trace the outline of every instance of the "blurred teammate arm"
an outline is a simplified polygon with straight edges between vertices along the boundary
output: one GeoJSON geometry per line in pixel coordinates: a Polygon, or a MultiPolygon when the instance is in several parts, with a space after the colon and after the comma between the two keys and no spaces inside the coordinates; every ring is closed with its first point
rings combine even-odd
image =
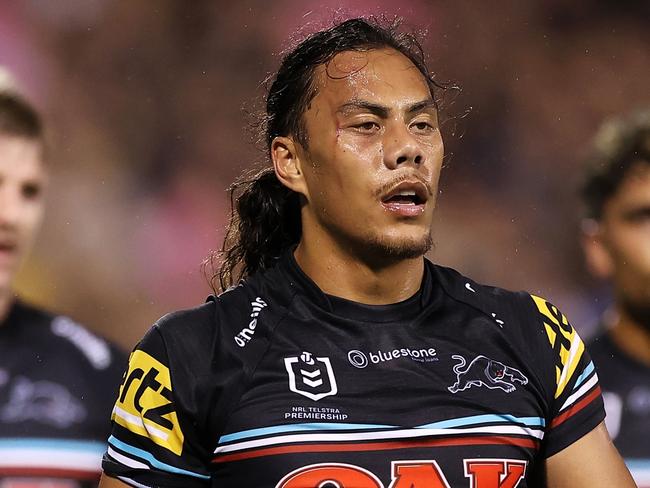
{"type": "Polygon", "coordinates": [[[624,488],[635,488],[636,485],[617,450],[612,443],[604,423],[600,423],[596,428],[563,450],[546,459],[547,488],[607,488],[611,487],[624,488]]]}
{"type": "Polygon", "coordinates": [[[122,488],[124,487],[129,488],[129,485],[117,479],[102,474],[101,480],[100,481],[99,488],[122,488]]]}

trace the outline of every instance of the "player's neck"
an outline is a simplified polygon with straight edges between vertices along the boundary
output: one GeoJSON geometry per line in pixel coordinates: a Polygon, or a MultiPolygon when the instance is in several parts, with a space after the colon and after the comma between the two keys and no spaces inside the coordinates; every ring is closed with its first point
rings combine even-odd
{"type": "Polygon", "coordinates": [[[650,366],[650,330],[642,325],[639,324],[630,317],[624,312],[619,310],[619,318],[610,332],[615,343],[630,356],[638,361],[650,366]]]}
{"type": "Polygon", "coordinates": [[[395,303],[408,299],[420,289],[424,271],[424,259],[420,257],[398,261],[379,267],[375,267],[354,256],[352,253],[337,246],[323,246],[321,242],[311,244],[302,240],[295,251],[294,255],[303,272],[309,276],[324,293],[360,303],[378,305],[395,303]]]}

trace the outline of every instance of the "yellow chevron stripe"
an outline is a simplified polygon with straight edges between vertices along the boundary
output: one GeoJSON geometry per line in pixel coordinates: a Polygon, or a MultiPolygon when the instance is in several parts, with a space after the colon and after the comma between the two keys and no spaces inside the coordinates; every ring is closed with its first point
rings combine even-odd
{"type": "Polygon", "coordinates": [[[562,373],[558,382],[555,397],[556,399],[560,396],[571,379],[579,363],[585,348],[584,349],[584,344],[578,335],[573,331],[573,339],[570,350],[566,354],[567,357],[566,362],[563,362],[564,367],[562,373]]]}
{"type": "Polygon", "coordinates": [[[555,399],[560,396],[570,381],[579,363],[584,351],[584,344],[565,316],[551,304],[543,298],[531,295],[533,300],[543,317],[545,330],[551,347],[555,347],[558,333],[570,343],[570,349],[560,345],[559,359],[562,366],[562,370],[556,366],[556,386],[555,399]],[[553,307],[553,314],[549,307],[553,307]]]}
{"type": "Polygon", "coordinates": [[[554,347],[557,334],[556,333],[549,325],[545,323],[545,327],[547,335],[552,347],[554,347]]]}

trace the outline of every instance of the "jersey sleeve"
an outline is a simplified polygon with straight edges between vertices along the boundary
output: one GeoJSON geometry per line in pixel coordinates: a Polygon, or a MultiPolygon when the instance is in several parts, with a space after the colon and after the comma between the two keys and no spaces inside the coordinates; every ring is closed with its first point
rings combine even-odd
{"type": "Polygon", "coordinates": [[[191,408],[192,402],[183,397],[192,391],[193,379],[184,375],[182,369],[172,372],[166,344],[160,332],[155,325],[132,352],[111,417],[112,430],[102,465],[105,474],[137,487],[205,487],[210,485],[205,451],[200,441],[201,426],[191,408]]]}
{"type": "Polygon", "coordinates": [[[545,362],[549,365],[545,368],[549,379],[548,393],[550,397],[548,401],[549,408],[544,443],[544,456],[549,457],[567,447],[588,433],[604,420],[605,414],[601,392],[595,368],[582,340],[563,313],[551,303],[543,298],[532,296],[534,302],[547,340],[543,346],[547,353],[545,362]]]}

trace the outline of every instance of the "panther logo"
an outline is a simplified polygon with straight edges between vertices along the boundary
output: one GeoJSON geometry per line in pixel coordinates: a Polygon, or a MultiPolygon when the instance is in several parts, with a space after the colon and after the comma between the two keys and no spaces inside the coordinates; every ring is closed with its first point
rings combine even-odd
{"type": "Polygon", "coordinates": [[[452,393],[465,390],[473,386],[479,387],[484,386],[491,389],[501,389],[507,393],[513,392],[516,388],[514,383],[517,382],[523,385],[528,384],[528,379],[518,369],[507,366],[500,362],[486,357],[482,355],[478,356],[465,367],[467,363],[464,357],[455,354],[451,358],[460,362],[452,368],[457,377],[457,381],[447,389],[452,393]]]}

